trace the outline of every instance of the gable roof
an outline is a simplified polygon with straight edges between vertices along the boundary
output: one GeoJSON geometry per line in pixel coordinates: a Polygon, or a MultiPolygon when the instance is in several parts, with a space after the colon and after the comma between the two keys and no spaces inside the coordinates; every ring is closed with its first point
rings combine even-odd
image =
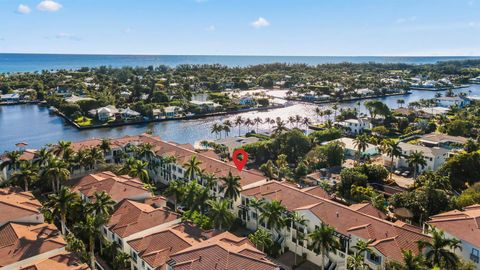
{"type": "Polygon", "coordinates": [[[37,262],[29,266],[23,267],[20,269],[25,270],[53,270],[51,269],[58,270],[89,270],[90,268],[86,263],[82,263],[74,254],[67,252],[62,253],[43,260],[37,262]]]}
{"type": "Polygon", "coordinates": [[[101,173],[90,174],[74,181],[72,190],[80,193],[89,198],[93,198],[95,193],[105,191],[114,201],[118,202],[124,199],[144,195],[149,193],[148,190],[143,187],[143,183],[137,178],[133,178],[125,175],[119,176],[109,171],[99,172],[101,173]]]}
{"type": "Polygon", "coordinates": [[[121,237],[127,237],[133,234],[182,218],[181,215],[171,211],[161,208],[155,208],[148,204],[128,200],[124,200],[115,207],[107,226],[110,230],[121,237]]]}
{"type": "Polygon", "coordinates": [[[64,248],[66,244],[54,224],[45,224],[29,225],[14,223],[10,222],[0,227],[0,267],[1,267],[27,259],[36,256],[40,254],[58,249],[64,248]]]}
{"type": "Polygon", "coordinates": [[[462,211],[458,210],[454,210],[443,213],[430,217],[430,221],[427,223],[440,229],[457,238],[468,242],[480,248],[480,204],[470,206],[466,207],[462,211]]]}
{"type": "MultiPolygon", "coordinates": [[[[35,198],[31,192],[24,192],[11,188],[4,189],[0,189],[0,224],[3,224],[9,221],[17,221],[23,218],[34,215],[41,214],[40,209],[42,206],[39,201],[35,198]]],[[[39,220],[39,222],[43,222],[43,220],[39,220]]]]}

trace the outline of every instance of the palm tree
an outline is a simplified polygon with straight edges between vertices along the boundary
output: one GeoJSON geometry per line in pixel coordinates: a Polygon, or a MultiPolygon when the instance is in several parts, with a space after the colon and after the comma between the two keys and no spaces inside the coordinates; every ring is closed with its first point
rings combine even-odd
{"type": "Polygon", "coordinates": [[[369,269],[367,263],[366,265],[364,256],[358,254],[354,254],[356,255],[349,256],[347,259],[347,269],[350,270],[356,270],[369,269]]]}
{"type": "Polygon", "coordinates": [[[276,124],[276,126],[274,128],[273,133],[277,135],[282,133],[282,132],[287,130],[287,128],[284,121],[279,117],[277,117],[275,122],[276,124]]]}
{"type": "Polygon", "coordinates": [[[116,253],[114,258],[113,259],[113,266],[114,270],[126,270],[130,269],[130,255],[126,254],[128,253],[122,252],[121,251],[116,253]]]}
{"type": "Polygon", "coordinates": [[[235,218],[234,214],[229,209],[231,202],[230,200],[220,199],[222,200],[211,200],[207,201],[207,203],[210,207],[209,215],[215,227],[222,231],[223,228],[226,228],[230,226],[235,218]]]}
{"type": "Polygon", "coordinates": [[[35,158],[33,162],[33,163],[39,167],[43,167],[45,166],[52,155],[52,152],[48,149],[44,147],[45,148],[41,148],[35,155],[35,158]]]}
{"type": "Polygon", "coordinates": [[[246,119],[244,124],[245,124],[247,128],[247,132],[250,132],[249,127],[253,126],[254,125],[254,121],[253,123],[252,119],[248,118],[246,119]]]}
{"type": "Polygon", "coordinates": [[[271,119],[272,120],[270,117],[267,117],[264,119],[264,123],[268,124],[268,128],[270,132],[271,119]]]}
{"type": "Polygon", "coordinates": [[[387,156],[391,158],[390,177],[391,180],[392,178],[394,166],[394,162],[393,161],[395,157],[399,157],[402,154],[400,146],[399,148],[399,143],[392,140],[385,140],[383,141],[382,142],[381,149],[387,156]]]}
{"type": "Polygon", "coordinates": [[[235,126],[239,127],[238,128],[239,133],[238,134],[240,137],[241,131],[241,127],[244,122],[244,120],[241,116],[237,116],[234,121],[235,126]]]}
{"type": "Polygon", "coordinates": [[[49,160],[46,167],[44,171],[44,173],[47,177],[51,177],[52,181],[52,190],[55,192],[60,190],[60,183],[69,179],[70,176],[69,165],[65,162],[61,160],[56,157],[52,156],[49,160]]]}
{"type": "Polygon", "coordinates": [[[403,250],[402,252],[403,258],[403,262],[392,261],[388,263],[388,269],[393,270],[427,270],[427,267],[425,265],[424,258],[422,254],[416,255],[415,256],[411,250],[403,250]]]}
{"type": "Polygon", "coordinates": [[[110,152],[111,148],[111,140],[107,138],[103,138],[100,143],[99,147],[103,152],[105,156],[109,150],[110,152]]]}
{"type": "Polygon", "coordinates": [[[407,162],[410,167],[413,167],[414,171],[414,173],[413,175],[415,179],[419,170],[419,165],[423,169],[427,164],[425,157],[424,158],[423,153],[418,151],[414,151],[409,154],[407,158],[407,162]]]}
{"type": "MultiPolygon", "coordinates": [[[[307,221],[304,217],[297,212],[294,212],[291,217],[291,228],[292,230],[296,227],[294,226],[297,225],[305,226],[307,221]]],[[[297,251],[299,240],[303,240],[303,231],[302,234],[299,234],[298,229],[297,231],[295,245],[295,250],[294,265],[297,265],[297,251]]],[[[302,246],[303,248],[303,243],[302,246]]]]}
{"type": "Polygon", "coordinates": [[[29,184],[37,180],[38,178],[38,168],[30,162],[25,161],[20,163],[20,167],[19,170],[14,172],[11,179],[15,182],[24,184],[24,191],[29,191],[29,184]]]}
{"type": "Polygon", "coordinates": [[[338,104],[336,103],[335,102],[332,106],[332,108],[334,112],[334,120],[336,120],[337,112],[338,108],[338,104]]]}
{"type": "Polygon", "coordinates": [[[84,221],[79,222],[76,227],[76,228],[86,236],[88,240],[88,252],[90,263],[90,268],[95,269],[95,253],[94,255],[95,247],[95,239],[100,235],[99,228],[104,224],[104,220],[100,217],[95,215],[87,214],[84,221]]]}
{"type": "Polygon", "coordinates": [[[308,235],[311,240],[313,249],[317,251],[317,254],[320,254],[322,256],[321,263],[321,269],[323,270],[325,269],[324,264],[325,257],[327,254],[327,252],[339,246],[339,241],[334,237],[335,229],[321,222],[320,227],[318,227],[312,232],[308,235]]]}
{"type": "Polygon", "coordinates": [[[128,173],[129,176],[139,178],[142,182],[146,183],[150,183],[150,177],[147,169],[148,165],[148,162],[145,162],[140,160],[136,160],[132,167],[130,169],[128,173]]]}
{"type": "Polygon", "coordinates": [[[174,181],[171,181],[165,191],[165,195],[169,197],[174,197],[174,208],[176,212],[177,210],[177,203],[182,200],[183,197],[185,193],[185,185],[181,182],[177,180],[172,180],[174,181]]]}
{"type": "Polygon", "coordinates": [[[357,135],[353,142],[355,147],[356,147],[357,153],[357,158],[358,158],[357,162],[360,162],[361,156],[362,158],[362,153],[365,152],[368,147],[368,144],[369,138],[366,134],[357,135]]]}
{"type": "Polygon", "coordinates": [[[210,173],[203,173],[202,176],[202,182],[205,187],[209,190],[213,190],[215,187],[217,183],[217,179],[215,175],[216,174],[210,173]]]}
{"type": "Polygon", "coordinates": [[[255,122],[256,128],[256,133],[258,133],[259,129],[259,124],[262,124],[263,122],[261,118],[259,117],[255,117],[253,120],[254,124],[255,122]]]}
{"type": "Polygon", "coordinates": [[[22,154],[20,151],[12,151],[6,153],[6,160],[1,163],[0,164],[0,170],[1,170],[8,167],[10,169],[15,171],[18,167],[20,164],[20,158],[22,154]]]}
{"type": "Polygon", "coordinates": [[[263,205],[265,202],[263,199],[259,200],[255,198],[253,198],[249,200],[248,206],[253,208],[255,212],[256,216],[256,230],[258,230],[259,218],[259,211],[262,209],[263,205]]]}
{"type": "Polygon", "coordinates": [[[93,169],[98,169],[97,167],[98,163],[100,163],[104,162],[104,158],[103,151],[98,147],[91,147],[87,152],[85,163],[83,164],[93,169]]]}
{"type": "Polygon", "coordinates": [[[403,99],[399,99],[398,98],[397,103],[399,106],[400,107],[404,106],[402,105],[406,103],[405,102],[403,99]]]}
{"type": "Polygon", "coordinates": [[[419,250],[425,250],[425,257],[428,264],[432,267],[440,267],[443,269],[456,269],[459,263],[459,259],[455,253],[456,248],[461,250],[460,242],[458,239],[450,238],[446,238],[443,231],[432,228],[431,231],[432,240],[430,241],[421,240],[417,241],[418,246],[419,250]]]}
{"type": "Polygon", "coordinates": [[[287,120],[290,125],[291,128],[293,128],[296,122],[296,120],[294,116],[292,115],[288,117],[287,120]]]}
{"type": "Polygon", "coordinates": [[[241,186],[240,182],[241,178],[238,176],[234,176],[230,170],[228,174],[228,175],[220,178],[224,183],[224,185],[222,189],[224,192],[224,197],[231,200],[236,201],[240,194],[241,186]]]}
{"type": "Polygon", "coordinates": [[[189,161],[183,164],[183,165],[186,169],[185,173],[185,177],[189,180],[194,180],[195,178],[195,176],[200,176],[201,174],[201,170],[200,166],[202,163],[197,157],[196,155],[192,155],[189,161]]]}
{"type": "Polygon", "coordinates": [[[312,123],[310,119],[311,118],[305,117],[304,117],[302,121],[302,125],[306,128],[307,133],[308,133],[309,127],[312,123]]]}
{"type": "Polygon", "coordinates": [[[270,232],[264,229],[259,229],[249,235],[248,236],[249,240],[255,245],[257,249],[261,250],[263,253],[265,250],[265,248],[268,248],[273,245],[273,242],[271,238],[272,236],[270,232]]]}
{"type": "Polygon", "coordinates": [[[228,136],[231,131],[231,125],[232,124],[228,125],[225,124],[221,126],[221,130],[225,132],[225,138],[228,137],[228,136]]]}
{"type": "Polygon", "coordinates": [[[67,234],[66,233],[66,222],[68,213],[72,208],[75,204],[79,203],[79,198],[77,193],[73,192],[67,187],[63,186],[57,194],[50,194],[47,201],[46,206],[55,216],[59,216],[61,224],[61,230],[63,235],[67,234]]]}
{"type": "Polygon", "coordinates": [[[105,222],[107,222],[111,213],[112,213],[115,204],[116,204],[114,200],[110,197],[110,195],[103,191],[101,192],[95,192],[94,197],[94,199],[85,206],[86,210],[89,214],[93,214],[100,217],[105,219],[105,222]]]}
{"type": "Polygon", "coordinates": [[[69,141],[64,141],[62,140],[57,143],[59,144],[54,147],[53,153],[59,157],[65,158],[65,157],[69,150],[67,149],[70,149],[72,143],[69,141]]]}
{"type": "Polygon", "coordinates": [[[267,227],[277,232],[279,239],[282,235],[282,230],[286,224],[286,220],[283,215],[287,212],[287,209],[282,205],[280,201],[273,200],[265,203],[263,207],[260,219],[267,227]]]}
{"type": "Polygon", "coordinates": [[[220,133],[222,130],[222,126],[217,123],[214,123],[211,128],[211,133],[214,133],[216,136],[217,137],[219,133],[222,134],[220,133]]]}

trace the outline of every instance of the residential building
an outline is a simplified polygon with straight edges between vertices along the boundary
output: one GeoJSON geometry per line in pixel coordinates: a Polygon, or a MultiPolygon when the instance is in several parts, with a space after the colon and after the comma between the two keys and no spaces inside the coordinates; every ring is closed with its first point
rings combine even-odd
{"type": "Polygon", "coordinates": [[[139,118],[141,115],[140,113],[133,110],[128,107],[125,109],[121,109],[119,112],[123,120],[131,120],[139,118]]]}
{"type": "Polygon", "coordinates": [[[241,148],[243,145],[257,142],[260,140],[256,137],[246,137],[240,136],[238,137],[229,137],[213,141],[217,144],[222,145],[223,145],[227,147],[230,154],[236,149],[241,148]]]}
{"type": "Polygon", "coordinates": [[[138,200],[140,201],[152,197],[151,193],[143,187],[143,183],[137,178],[133,178],[125,175],[120,176],[108,171],[98,173],[90,174],[79,179],[73,180],[71,184],[72,188],[72,191],[78,192],[84,201],[91,201],[96,192],[105,192],[117,203],[124,199],[138,200]]]}
{"type": "Polygon", "coordinates": [[[448,108],[453,106],[457,106],[460,108],[462,108],[470,104],[470,100],[466,99],[468,98],[457,96],[453,96],[455,97],[441,97],[435,98],[436,103],[437,101],[437,106],[448,108]]]}
{"type": "Polygon", "coordinates": [[[454,210],[439,214],[431,217],[427,224],[431,225],[445,232],[446,237],[460,240],[461,249],[454,250],[456,253],[467,261],[472,261],[479,270],[480,268],[480,204],[470,206],[466,207],[462,210],[454,210]]]}
{"type": "Polygon", "coordinates": [[[432,133],[424,135],[419,139],[420,143],[425,146],[430,147],[438,147],[450,149],[457,148],[463,148],[463,145],[467,143],[468,139],[464,137],[458,136],[452,136],[447,134],[439,133],[432,133]]]}
{"type": "Polygon", "coordinates": [[[6,94],[0,95],[0,102],[3,103],[12,103],[19,102],[20,100],[20,95],[18,93],[15,93],[11,94],[6,94]]]}
{"type": "MultiPolygon", "coordinates": [[[[450,150],[444,148],[436,147],[428,147],[420,145],[411,144],[403,142],[399,142],[399,147],[401,150],[401,157],[394,157],[393,162],[393,166],[396,168],[408,168],[408,156],[412,153],[416,151],[421,153],[424,157],[427,165],[423,167],[419,166],[418,173],[425,171],[434,171],[438,169],[446,160],[450,154],[450,150]]],[[[391,166],[391,157],[383,153],[384,164],[387,166],[391,166]]]]}
{"type": "Polygon", "coordinates": [[[358,119],[348,119],[343,121],[335,122],[336,127],[337,126],[342,127],[349,133],[354,135],[362,133],[365,129],[370,129],[373,127],[369,119],[364,118],[360,118],[358,119]]]}
{"type": "Polygon", "coordinates": [[[11,188],[0,189],[0,226],[1,226],[9,222],[24,223],[34,224],[35,223],[44,223],[44,217],[40,210],[42,206],[40,202],[35,198],[31,192],[24,192],[19,189],[11,188]]]}
{"type": "Polygon", "coordinates": [[[90,110],[89,113],[90,115],[95,116],[101,121],[107,121],[111,119],[111,118],[115,118],[120,112],[116,107],[112,105],[110,105],[96,109],[90,110]]]}
{"type": "Polygon", "coordinates": [[[30,265],[26,265],[21,267],[22,270],[90,270],[90,267],[86,263],[82,263],[78,257],[73,254],[69,252],[64,252],[59,254],[58,254],[48,258],[41,260],[30,265]]]}
{"type": "Polygon", "coordinates": [[[126,199],[117,204],[108,223],[102,228],[102,233],[109,241],[117,243],[120,249],[130,255],[130,250],[128,245],[126,245],[127,241],[148,235],[159,231],[181,222],[181,215],[164,208],[166,202],[165,198],[161,198],[161,204],[150,203],[153,201],[140,202],[126,199]]]}
{"type": "Polygon", "coordinates": [[[263,199],[267,202],[274,200],[280,201],[286,208],[289,213],[295,212],[306,219],[306,225],[291,224],[281,230],[275,229],[270,229],[276,241],[283,246],[312,262],[321,266],[321,256],[311,248],[311,243],[306,236],[323,223],[333,227],[336,231],[335,235],[341,244],[340,248],[329,252],[324,262],[327,270],[331,267],[338,267],[335,269],[345,269],[348,252],[359,240],[366,241],[373,240],[369,246],[373,251],[365,254],[365,262],[373,269],[383,269],[388,260],[402,261],[402,250],[412,250],[415,255],[419,253],[416,242],[420,240],[430,241],[429,236],[422,234],[420,229],[417,229],[410,225],[402,223],[393,223],[385,220],[385,214],[368,204],[358,204],[347,206],[336,202],[330,199],[321,188],[299,189],[289,184],[272,181],[261,186],[243,190],[241,194],[242,203],[239,207],[239,215],[249,229],[255,229],[258,221],[259,227],[268,229],[268,225],[261,221],[255,210],[248,206],[249,202],[252,198],[263,199]]]}
{"type": "MultiPolygon", "coordinates": [[[[343,137],[338,139],[322,143],[323,144],[327,144],[333,142],[339,142],[343,144],[345,149],[345,153],[347,157],[356,157],[357,155],[358,149],[355,143],[355,139],[350,138],[346,137],[343,137]]],[[[361,156],[374,156],[379,154],[379,150],[378,147],[372,144],[368,143],[368,145],[366,149],[361,152],[361,156]]]]}

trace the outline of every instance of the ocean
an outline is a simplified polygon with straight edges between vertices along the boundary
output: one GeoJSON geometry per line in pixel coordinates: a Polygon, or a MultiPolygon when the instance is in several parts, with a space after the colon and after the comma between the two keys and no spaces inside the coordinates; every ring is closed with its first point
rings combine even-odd
{"type": "Polygon", "coordinates": [[[83,67],[87,67],[110,66],[114,67],[131,66],[152,66],[166,65],[172,67],[183,64],[219,64],[234,67],[243,67],[251,65],[270,63],[302,63],[310,65],[347,62],[356,63],[366,63],[370,62],[383,63],[428,64],[432,64],[441,61],[475,59],[480,59],[480,57],[443,56],[419,57],[381,56],[231,56],[209,55],[91,55],[69,54],[10,54],[0,53],[0,73],[17,72],[30,72],[46,70],[69,69],[77,69],[83,67]]]}

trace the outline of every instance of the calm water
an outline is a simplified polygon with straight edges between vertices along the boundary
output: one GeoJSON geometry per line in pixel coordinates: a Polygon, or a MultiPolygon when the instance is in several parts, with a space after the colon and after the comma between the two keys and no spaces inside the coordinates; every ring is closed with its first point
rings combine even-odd
{"type": "Polygon", "coordinates": [[[20,72],[63,69],[77,69],[83,67],[95,67],[104,65],[116,67],[127,66],[147,66],[151,65],[156,66],[161,65],[176,66],[182,64],[220,64],[230,66],[245,66],[259,64],[280,62],[281,63],[304,63],[310,65],[347,62],[358,63],[365,63],[369,62],[386,63],[427,64],[435,63],[439,61],[474,59],[480,59],[480,57],[385,57],[363,56],[354,57],[340,56],[217,56],[213,55],[207,56],[183,55],[79,55],[57,54],[0,54],[0,73],[13,72],[20,72]]]}
{"type": "MultiPolygon", "coordinates": [[[[6,150],[15,150],[15,143],[22,141],[28,142],[30,148],[39,148],[48,143],[54,143],[60,140],[69,140],[74,141],[92,138],[117,137],[142,133],[149,129],[153,129],[155,134],[166,140],[182,143],[193,143],[198,140],[215,137],[210,132],[211,125],[215,122],[228,119],[232,120],[237,116],[218,117],[186,121],[174,121],[144,125],[137,125],[80,131],[73,127],[65,124],[63,119],[49,114],[48,109],[32,105],[17,105],[13,106],[0,106],[0,154],[6,150]]],[[[316,106],[309,104],[296,104],[292,106],[263,112],[252,112],[240,114],[244,117],[274,118],[278,116],[286,120],[291,115],[309,116],[314,122],[319,120],[315,114],[316,106]]],[[[421,91],[413,91],[412,95],[386,97],[380,99],[392,108],[397,108],[397,99],[404,99],[406,104],[410,102],[434,97],[435,92],[421,91]]],[[[471,95],[480,95],[480,85],[473,85],[468,88],[455,90],[457,92],[467,92],[471,95]]],[[[340,104],[340,107],[358,107],[356,102],[340,104]]],[[[230,135],[238,135],[238,129],[234,126],[230,135]]],[[[268,125],[264,125],[259,128],[264,131],[268,129],[268,125]]],[[[366,113],[362,100],[361,111],[366,113]]],[[[321,105],[324,109],[330,105],[321,105]]],[[[247,129],[242,128],[242,134],[247,129]]]]}

